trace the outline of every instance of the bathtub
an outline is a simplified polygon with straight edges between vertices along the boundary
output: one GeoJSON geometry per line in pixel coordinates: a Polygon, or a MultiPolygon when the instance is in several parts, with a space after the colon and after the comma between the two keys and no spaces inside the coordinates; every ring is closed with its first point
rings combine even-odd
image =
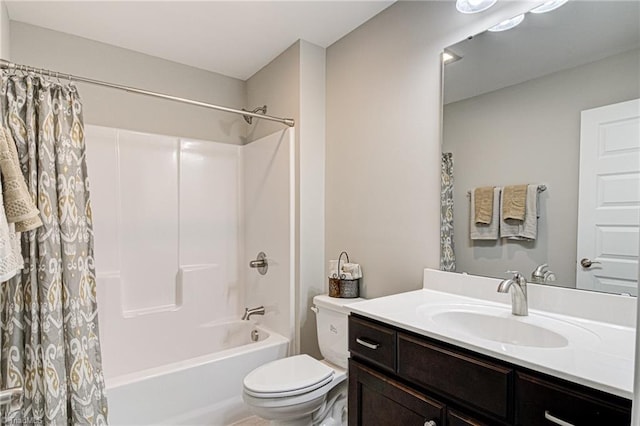
{"type": "MultiPolygon", "coordinates": [[[[252,370],[264,363],[287,356],[289,340],[284,337],[256,325],[249,321],[231,321],[199,327],[198,341],[185,345],[194,352],[191,358],[167,362],[166,353],[152,359],[162,359],[165,364],[137,371],[126,372],[126,361],[120,366],[112,365],[111,370],[105,359],[105,378],[109,408],[109,421],[111,425],[228,425],[251,415],[241,399],[243,377],[252,370]],[[252,333],[255,329],[258,334],[258,341],[252,341],[252,333]],[[111,376],[108,371],[122,373],[111,376]]],[[[140,360],[132,358],[130,364],[139,365],[140,360]]]]}

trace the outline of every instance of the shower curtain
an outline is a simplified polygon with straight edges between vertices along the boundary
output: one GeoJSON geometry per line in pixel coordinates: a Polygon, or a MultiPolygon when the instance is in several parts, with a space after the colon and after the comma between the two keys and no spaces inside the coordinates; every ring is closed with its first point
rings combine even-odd
{"type": "Polygon", "coordinates": [[[102,425],[107,423],[107,409],[99,340],[93,248],[92,219],[87,178],[81,101],[74,86],[49,81],[38,75],[3,75],[0,96],[0,110],[3,127],[9,130],[17,146],[22,169],[29,191],[39,210],[43,225],[35,230],[23,233],[21,239],[24,268],[17,276],[0,285],[0,389],[23,387],[23,397],[2,408],[2,424],[85,424],[102,425]]]}
{"type": "Polygon", "coordinates": [[[441,250],[440,263],[440,269],[444,271],[455,271],[456,267],[453,236],[453,186],[454,182],[453,175],[453,157],[452,153],[443,153],[441,161],[441,240],[440,248],[441,250]]]}

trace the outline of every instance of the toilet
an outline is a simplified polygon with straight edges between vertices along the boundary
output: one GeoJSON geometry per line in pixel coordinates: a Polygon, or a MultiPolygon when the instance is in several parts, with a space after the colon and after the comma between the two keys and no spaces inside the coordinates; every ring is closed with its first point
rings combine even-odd
{"type": "Polygon", "coordinates": [[[323,359],[319,361],[305,354],[285,358],[270,362],[255,369],[246,376],[243,382],[243,398],[245,402],[256,415],[270,421],[272,425],[303,426],[315,425],[324,426],[341,426],[346,425],[348,341],[348,305],[365,299],[349,299],[333,298],[326,295],[320,295],[313,298],[314,305],[311,309],[316,313],[318,343],[323,359]]]}

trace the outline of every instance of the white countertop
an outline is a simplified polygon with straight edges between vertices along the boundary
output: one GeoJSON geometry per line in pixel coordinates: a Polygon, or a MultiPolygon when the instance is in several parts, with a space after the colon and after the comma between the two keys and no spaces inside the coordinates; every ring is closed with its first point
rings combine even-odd
{"type": "MultiPolygon", "coordinates": [[[[348,307],[353,312],[404,329],[514,364],[626,398],[633,399],[633,380],[635,341],[635,329],[631,327],[536,310],[529,308],[529,315],[535,320],[547,321],[561,326],[562,330],[556,329],[569,339],[568,346],[556,348],[529,347],[497,342],[454,331],[432,320],[428,314],[430,310],[442,309],[446,306],[479,305],[511,310],[510,305],[427,289],[423,289],[355,303],[348,307]]],[[[529,317],[513,318],[522,322],[532,321],[529,317]]]]}

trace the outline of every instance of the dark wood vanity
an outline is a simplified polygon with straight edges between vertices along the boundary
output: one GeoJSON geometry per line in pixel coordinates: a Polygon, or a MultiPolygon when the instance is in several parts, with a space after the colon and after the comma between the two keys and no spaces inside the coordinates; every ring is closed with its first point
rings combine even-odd
{"type": "Polygon", "coordinates": [[[349,400],[348,405],[349,425],[377,426],[408,425],[427,426],[502,425],[576,425],[629,426],[631,417],[631,400],[536,372],[354,314],[349,317],[349,400]]]}

